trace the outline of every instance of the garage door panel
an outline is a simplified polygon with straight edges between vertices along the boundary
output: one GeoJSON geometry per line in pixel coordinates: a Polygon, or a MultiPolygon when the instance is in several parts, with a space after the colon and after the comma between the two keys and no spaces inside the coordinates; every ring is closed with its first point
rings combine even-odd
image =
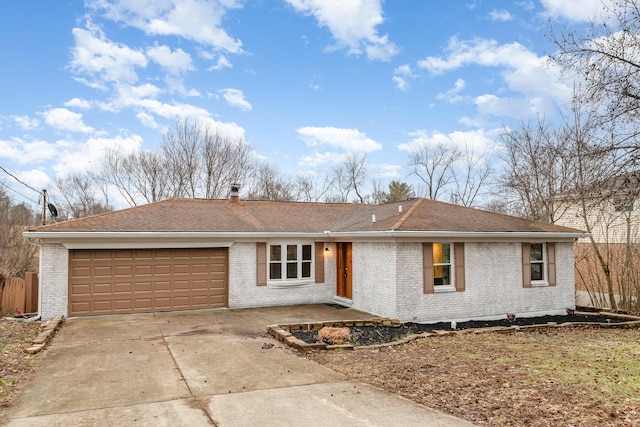
{"type": "Polygon", "coordinates": [[[71,250],[69,257],[69,314],[74,316],[97,314],[139,312],[158,310],[177,310],[227,306],[228,285],[227,276],[227,250],[223,248],[200,248],[196,249],[106,250],[71,250]]]}

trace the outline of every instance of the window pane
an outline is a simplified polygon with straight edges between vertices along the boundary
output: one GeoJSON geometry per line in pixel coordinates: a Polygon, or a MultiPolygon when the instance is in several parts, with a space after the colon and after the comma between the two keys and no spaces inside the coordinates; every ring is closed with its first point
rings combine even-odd
{"type": "Polygon", "coordinates": [[[277,280],[282,278],[281,265],[280,263],[271,263],[270,266],[270,274],[269,278],[272,280],[277,280]]]}
{"type": "Polygon", "coordinates": [[[531,266],[531,280],[533,281],[537,281],[544,280],[544,264],[540,263],[532,263],[531,266]]]}
{"type": "Polygon", "coordinates": [[[434,243],[433,246],[433,263],[436,264],[441,264],[442,262],[442,252],[443,248],[442,247],[443,245],[438,243],[434,243]]]}
{"type": "Polygon", "coordinates": [[[297,271],[298,269],[298,264],[296,263],[287,263],[287,279],[294,279],[298,277],[297,271]]]}
{"type": "Polygon", "coordinates": [[[281,246],[279,245],[271,245],[270,248],[270,261],[281,261],[281,246]]]}
{"type": "Polygon", "coordinates": [[[310,278],[311,276],[311,262],[303,262],[302,265],[302,278],[310,278]]]}
{"type": "Polygon", "coordinates": [[[297,260],[297,245],[287,245],[287,260],[289,261],[293,261],[297,260]]]}
{"type": "Polygon", "coordinates": [[[446,285],[451,285],[450,276],[450,265],[441,265],[433,267],[434,271],[434,286],[446,285]]]}
{"type": "Polygon", "coordinates": [[[533,244],[533,242],[530,246],[530,261],[542,261],[543,259],[543,244],[541,243],[533,244]]]}
{"type": "Polygon", "coordinates": [[[312,259],[311,256],[312,252],[311,247],[311,245],[303,245],[302,248],[302,260],[305,261],[309,261],[312,259]]]}
{"type": "Polygon", "coordinates": [[[445,263],[450,263],[450,244],[442,244],[442,262],[445,263]]]}
{"type": "Polygon", "coordinates": [[[447,266],[443,266],[443,285],[451,285],[451,277],[450,272],[451,268],[448,264],[447,266]]]}

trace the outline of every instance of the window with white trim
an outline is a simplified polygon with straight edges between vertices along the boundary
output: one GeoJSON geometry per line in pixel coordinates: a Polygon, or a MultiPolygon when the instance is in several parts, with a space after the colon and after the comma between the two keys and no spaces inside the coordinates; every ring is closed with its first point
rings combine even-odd
{"type": "Polygon", "coordinates": [[[452,262],[451,249],[452,245],[448,243],[433,243],[433,270],[434,286],[445,286],[452,285],[451,278],[451,272],[452,262]]]}
{"type": "Polygon", "coordinates": [[[313,279],[313,244],[278,243],[273,244],[269,244],[268,258],[269,268],[269,281],[296,281],[313,279]]]}
{"type": "Polygon", "coordinates": [[[542,243],[530,243],[530,260],[531,282],[540,282],[546,280],[545,267],[545,245],[542,243]]]}

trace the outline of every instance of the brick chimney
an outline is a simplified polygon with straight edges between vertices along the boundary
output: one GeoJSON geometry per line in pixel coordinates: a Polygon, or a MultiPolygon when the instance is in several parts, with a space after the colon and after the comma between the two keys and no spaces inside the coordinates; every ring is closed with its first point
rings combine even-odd
{"type": "Polygon", "coordinates": [[[233,184],[231,187],[230,195],[228,200],[232,203],[239,203],[240,199],[239,194],[239,184],[233,184]]]}

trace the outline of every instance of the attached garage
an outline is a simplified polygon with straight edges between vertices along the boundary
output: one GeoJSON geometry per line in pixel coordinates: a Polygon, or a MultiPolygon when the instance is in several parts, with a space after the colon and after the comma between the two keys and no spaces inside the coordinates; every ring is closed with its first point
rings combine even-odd
{"type": "Polygon", "coordinates": [[[196,248],[190,249],[69,250],[69,316],[84,316],[95,315],[226,307],[228,303],[228,250],[224,248],[196,248]]]}

